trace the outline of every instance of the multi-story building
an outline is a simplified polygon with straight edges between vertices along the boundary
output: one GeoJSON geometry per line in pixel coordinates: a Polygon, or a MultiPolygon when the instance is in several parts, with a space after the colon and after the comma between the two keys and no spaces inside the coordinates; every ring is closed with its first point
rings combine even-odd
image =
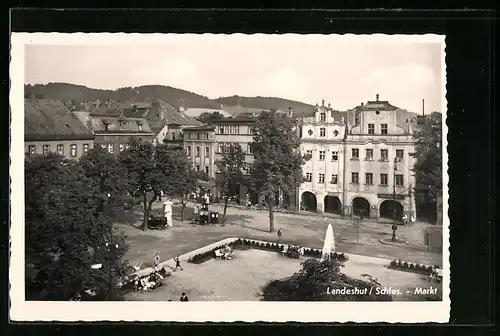
{"type": "Polygon", "coordinates": [[[321,106],[316,105],[313,117],[307,118],[303,118],[302,125],[301,152],[307,156],[309,160],[303,165],[303,170],[305,181],[299,188],[299,199],[301,199],[301,209],[321,212],[342,213],[342,203],[344,171],[344,141],[346,125],[343,117],[341,113],[332,109],[329,105],[325,107],[324,100],[321,106]]]}
{"type": "Polygon", "coordinates": [[[192,163],[193,167],[196,171],[203,171],[211,178],[215,178],[215,126],[206,125],[204,126],[192,127],[184,128],[183,130],[184,148],[186,155],[192,163]]]}
{"type": "Polygon", "coordinates": [[[154,134],[151,130],[147,120],[143,118],[132,118],[123,116],[123,113],[116,115],[94,114],[90,112],[82,112],[74,111],[74,115],[78,117],[87,128],[93,132],[95,138],[94,143],[95,147],[99,146],[105,149],[110,153],[117,155],[125,149],[129,140],[133,137],[152,142],[154,138],[154,134]]]}
{"type": "MultiPolygon", "coordinates": [[[[229,146],[238,142],[245,153],[245,166],[242,172],[248,177],[249,169],[254,161],[254,157],[252,148],[253,136],[253,127],[261,110],[259,112],[245,113],[240,114],[232,118],[225,118],[214,121],[215,131],[215,163],[220,159],[229,146]]],[[[258,195],[254,190],[253,192],[245,182],[234,187],[233,193],[237,198],[237,202],[241,203],[246,201],[248,195],[249,199],[254,205],[262,202],[267,202],[264,195],[258,195]]],[[[283,206],[289,208],[297,208],[297,202],[296,192],[289,195],[281,190],[275,196],[274,204],[278,206],[283,206]]],[[[281,111],[275,113],[287,113],[293,117],[293,110],[289,109],[289,112],[281,111]]],[[[217,177],[217,167],[216,170],[216,179],[217,177]]]]}
{"type": "Polygon", "coordinates": [[[372,218],[384,217],[389,218],[395,217],[400,219],[404,214],[414,217],[415,213],[414,195],[412,190],[415,185],[415,178],[412,170],[414,163],[414,159],[410,154],[414,152],[415,142],[413,138],[412,121],[415,115],[392,105],[387,101],[380,101],[377,93],[375,101],[369,101],[348,112],[348,128],[345,141],[345,156],[344,165],[345,179],[343,205],[345,214],[352,214],[361,213],[372,218]]]}
{"type": "Polygon", "coordinates": [[[391,218],[401,218],[404,214],[415,217],[414,195],[412,191],[415,181],[412,169],[415,159],[409,154],[414,152],[414,142],[412,134],[412,128],[416,115],[391,105],[388,101],[380,101],[378,93],[375,101],[370,101],[346,112],[333,111],[329,106],[317,106],[313,118],[303,120],[301,149],[310,159],[304,166],[303,171],[306,180],[299,189],[302,208],[313,211],[340,213],[346,215],[361,214],[365,217],[376,218],[382,217],[391,218]]]}
{"type": "Polygon", "coordinates": [[[77,118],[73,114],[61,101],[38,99],[25,99],[25,152],[28,154],[45,154],[49,152],[55,152],[68,158],[77,160],[94,145],[94,134],[77,118]]]}
{"type": "MultiPolygon", "coordinates": [[[[214,121],[215,141],[215,146],[214,167],[217,180],[219,171],[217,167],[216,162],[220,160],[222,156],[231,145],[238,143],[245,154],[245,165],[243,171],[244,175],[249,173],[248,167],[252,164],[254,159],[251,144],[253,140],[253,126],[256,120],[255,116],[251,115],[242,115],[232,118],[225,118],[214,121]]],[[[248,190],[248,186],[245,183],[234,186],[232,193],[237,197],[237,202],[244,202],[248,193],[253,203],[258,203],[258,196],[253,192],[248,190]]]]}

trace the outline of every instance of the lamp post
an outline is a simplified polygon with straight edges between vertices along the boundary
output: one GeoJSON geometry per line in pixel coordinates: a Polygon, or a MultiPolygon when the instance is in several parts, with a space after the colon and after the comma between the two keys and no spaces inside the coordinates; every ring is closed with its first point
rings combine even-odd
{"type": "Polygon", "coordinates": [[[394,161],[394,165],[393,184],[393,205],[392,203],[393,211],[393,215],[392,234],[392,241],[396,241],[397,238],[396,233],[397,228],[396,221],[396,205],[395,207],[396,201],[396,181],[397,163],[397,159],[395,156],[394,161]]]}
{"type": "Polygon", "coordinates": [[[109,279],[108,298],[110,302],[114,299],[113,276],[113,266],[115,263],[115,255],[116,251],[119,247],[118,244],[105,243],[106,248],[108,253],[109,266],[108,267],[109,275],[108,273],[109,279]]]}

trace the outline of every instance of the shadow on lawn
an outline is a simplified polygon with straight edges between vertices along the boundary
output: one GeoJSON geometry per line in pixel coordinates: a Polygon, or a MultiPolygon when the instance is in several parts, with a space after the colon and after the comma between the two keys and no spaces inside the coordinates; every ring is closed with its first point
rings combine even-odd
{"type": "Polygon", "coordinates": [[[143,215],[142,211],[138,211],[135,207],[135,209],[129,210],[125,210],[117,211],[115,214],[115,221],[121,224],[123,224],[131,226],[135,228],[139,229],[142,227],[143,219],[143,215]]]}
{"type": "Polygon", "coordinates": [[[235,215],[237,214],[226,214],[225,223],[225,225],[230,225],[239,226],[243,228],[258,231],[266,233],[270,231],[264,229],[258,228],[252,225],[256,219],[252,216],[241,214],[235,215]]]}

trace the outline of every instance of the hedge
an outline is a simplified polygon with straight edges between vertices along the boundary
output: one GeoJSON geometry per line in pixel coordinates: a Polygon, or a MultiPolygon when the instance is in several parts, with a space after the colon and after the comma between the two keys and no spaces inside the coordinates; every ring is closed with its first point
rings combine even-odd
{"type": "Polygon", "coordinates": [[[432,272],[434,267],[427,265],[414,263],[404,262],[399,259],[398,261],[394,260],[390,262],[389,267],[389,268],[399,270],[406,271],[410,271],[419,273],[423,273],[427,274],[432,272]]]}

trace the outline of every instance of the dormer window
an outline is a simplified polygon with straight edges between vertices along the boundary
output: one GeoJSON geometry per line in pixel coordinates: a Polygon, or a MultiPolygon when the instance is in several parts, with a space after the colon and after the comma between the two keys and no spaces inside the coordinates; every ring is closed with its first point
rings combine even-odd
{"type": "Polygon", "coordinates": [[[334,137],[338,136],[339,132],[336,130],[334,130],[333,133],[334,137]]]}
{"type": "Polygon", "coordinates": [[[108,121],[103,121],[105,131],[109,131],[109,125],[108,121]]]}
{"type": "Polygon", "coordinates": [[[325,122],[326,120],[326,113],[321,113],[320,116],[320,120],[321,122],[325,122]]]}
{"type": "Polygon", "coordinates": [[[143,128],[142,122],[138,122],[138,128],[140,132],[141,130],[142,132],[143,128]]]}

